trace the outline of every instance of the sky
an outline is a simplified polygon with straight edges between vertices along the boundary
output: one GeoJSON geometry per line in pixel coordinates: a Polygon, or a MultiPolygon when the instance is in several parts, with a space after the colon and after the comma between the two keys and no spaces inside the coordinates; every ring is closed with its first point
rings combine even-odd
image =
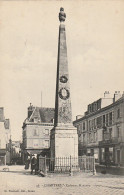
{"type": "Polygon", "coordinates": [[[124,91],[123,82],[124,84],[124,1],[107,1],[103,0],[97,1],[86,1],[82,0],[72,1],[64,1],[10,1],[0,2],[0,107],[4,107],[4,112],[5,118],[10,118],[12,140],[20,140],[22,136],[22,128],[23,122],[27,116],[27,108],[31,102],[35,106],[41,106],[41,101],[43,107],[55,107],[55,101],[56,74],[57,66],[58,35],[59,27],[59,21],[58,16],[60,7],[64,7],[67,18],[65,22],[66,28],[67,51],[71,92],[71,96],[73,120],[75,120],[76,115],[83,115],[87,108],[87,105],[102,97],[105,91],[110,91],[113,97],[114,91],[124,91]],[[42,93],[42,102],[41,99],[41,91],[42,93]]]}

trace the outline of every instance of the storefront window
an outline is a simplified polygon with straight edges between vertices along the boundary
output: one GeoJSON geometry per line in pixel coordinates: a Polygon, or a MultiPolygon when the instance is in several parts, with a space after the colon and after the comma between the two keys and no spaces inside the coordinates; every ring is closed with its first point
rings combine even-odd
{"type": "Polygon", "coordinates": [[[109,156],[110,162],[113,162],[113,147],[109,148],[109,156]]]}
{"type": "Polygon", "coordinates": [[[105,148],[101,148],[101,162],[105,162],[105,148]]]}
{"type": "Polygon", "coordinates": [[[90,149],[87,149],[87,156],[90,156],[90,149]]]}
{"type": "Polygon", "coordinates": [[[98,149],[96,148],[95,147],[94,152],[95,162],[98,162],[98,149]]]}

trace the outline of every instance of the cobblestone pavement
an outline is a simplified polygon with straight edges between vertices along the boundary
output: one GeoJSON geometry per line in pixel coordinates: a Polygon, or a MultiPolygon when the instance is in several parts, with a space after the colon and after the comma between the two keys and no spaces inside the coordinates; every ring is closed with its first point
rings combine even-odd
{"type": "Polygon", "coordinates": [[[47,177],[43,177],[36,175],[31,175],[29,170],[24,170],[24,166],[9,166],[9,171],[5,171],[5,172],[2,171],[2,167],[0,167],[0,195],[14,195],[12,194],[26,195],[30,194],[31,195],[85,195],[102,195],[100,194],[114,195],[118,194],[119,195],[124,195],[124,176],[118,176],[106,174],[105,175],[101,174],[97,174],[94,176],[90,173],[79,173],[73,176],[63,175],[50,175],[47,177]]]}

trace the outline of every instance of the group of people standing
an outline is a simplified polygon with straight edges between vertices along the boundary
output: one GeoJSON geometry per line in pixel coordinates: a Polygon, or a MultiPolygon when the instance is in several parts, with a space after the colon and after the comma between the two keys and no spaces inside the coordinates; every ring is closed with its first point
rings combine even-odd
{"type": "Polygon", "coordinates": [[[34,170],[35,174],[37,174],[38,168],[38,160],[35,155],[34,157],[30,159],[31,158],[28,158],[25,164],[25,169],[29,169],[29,168],[31,164],[31,173],[32,175],[34,170]]]}

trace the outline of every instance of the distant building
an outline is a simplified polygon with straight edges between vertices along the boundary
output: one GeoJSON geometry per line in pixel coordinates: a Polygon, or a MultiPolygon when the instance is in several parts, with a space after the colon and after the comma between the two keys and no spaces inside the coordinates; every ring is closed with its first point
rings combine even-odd
{"type": "Polygon", "coordinates": [[[35,154],[38,154],[43,153],[48,155],[49,154],[50,142],[50,132],[53,127],[54,119],[54,108],[35,107],[31,105],[28,108],[28,115],[23,124],[23,133],[22,131],[23,136],[22,151],[23,161],[24,163],[27,158],[27,156],[35,154]]]}
{"type": "Polygon", "coordinates": [[[78,139],[79,143],[78,147],[79,151],[79,155],[94,155],[97,163],[101,165],[107,165],[107,164],[115,166],[124,166],[124,94],[122,95],[121,96],[120,92],[115,92],[114,96],[115,97],[111,98],[109,92],[105,92],[104,97],[88,105],[88,109],[87,110],[84,114],[84,116],[77,116],[75,121],[73,122],[78,131],[78,139]]]}
{"type": "Polygon", "coordinates": [[[21,157],[21,150],[20,146],[21,142],[19,141],[11,141],[11,163],[16,164],[17,164],[21,157]]]}
{"type": "Polygon", "coordinates": [[[10,139],[10,123],[9,119],[5,119],[4,114],[4,108],[2,107],[0,107],[0,165],[5,164],[10,162],[10,153],[11,152],[7,151],[8,144],[10,139]]]}

